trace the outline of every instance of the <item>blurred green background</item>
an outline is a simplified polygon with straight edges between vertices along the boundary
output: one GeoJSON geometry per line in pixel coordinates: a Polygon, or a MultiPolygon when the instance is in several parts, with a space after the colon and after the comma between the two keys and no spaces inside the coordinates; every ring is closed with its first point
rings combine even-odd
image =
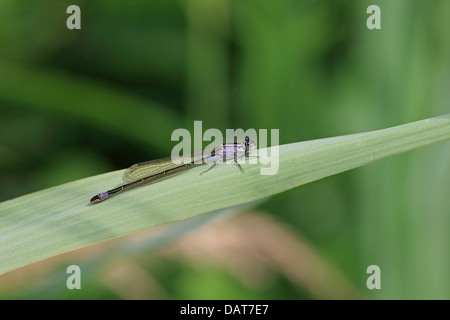
{"type": "MultiPolygon", "coordinates": [[[[228,0],[42,1],[5,0],[0,3],[0,201],[103,172],[125,168],[136,162],[167,156],[175,143],[170,141],[171,131],[182,127],[193,130],[193,120],[202,120],[204,128],[280,129],[280,144],[374,130],[448,113],[450,100],[450,1],[436,0],[431,7],[426,0],[328,1],[296,0],[228,0]],[[81,30],[66,29],[67,7],[73,3],[81,6],[81,30]],[[381,30],[368,30],[366,8],[373,3],[381,7],[381,30]]],[[[204,215],[191,223],[193,227],[171,226],[180,236],[167,239],[158,236],[160,228],[77,250],[0,276],[0,299],[68,299],[312,299],[335,298],[401,299],[450,299],[450,143],[442,143],[381,161],[276,195],[253,208],[237,209],[231,214],[204,215]],[[70,291],[65,287],[67,265],[76,264],[82,268],[82,290],[70,291]],[[381,290],[366,289],[367,267],[374,264],[381,267],[381,290]],[[206,223],[204,228],[194,227],[206,223]]]]}

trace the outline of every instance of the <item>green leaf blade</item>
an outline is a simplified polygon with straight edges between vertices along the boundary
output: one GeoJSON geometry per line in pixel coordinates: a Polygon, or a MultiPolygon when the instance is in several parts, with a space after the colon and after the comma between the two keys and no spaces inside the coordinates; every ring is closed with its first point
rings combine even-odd
{"type": "Polygon", "coordinates": [[[261,164],[242,164],[246,174],[242,174],[235,166],[220,165],[204,175],[198,175],[205,170],[203,166],[189,170],[173,178],[129,190],[98,204],[93,205],[88,202],[91,197],[121,184],[124,169],[76,181],[6,201],[0,204],[0,274],[39,260],[84,246],[151,227],[184,219],[197,215],[254,201],[335,174],[361,166],[383,158],[420,147],[450,139],[450,114],[377,131],[283,145],[279,147],[279,172],[274,175],[260,175],[261,164]]]}

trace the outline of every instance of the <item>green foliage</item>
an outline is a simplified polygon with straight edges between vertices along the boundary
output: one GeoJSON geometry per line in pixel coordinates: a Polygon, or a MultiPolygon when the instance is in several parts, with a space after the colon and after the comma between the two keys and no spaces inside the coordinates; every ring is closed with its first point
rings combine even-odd
{"type": "MultiPolygon", "coordinates": [[[[210,199],[201,199],[188,210],[170,210],[168,201],[158,214],[152,214],[161,187],[179,189],[184,179],[198,183],[229,183],[229,179],[236,178],[232,191],[215,187],[215,197],[223,196],[224,207],[263,197],[323,177],[382,157],[440,140],[435,134],[442,129],[406,134],[376,145],[376,134],[366,150],[361,145],[355,154],[337,140],[322,140],[339,149],[311,159],[317,141],[293,145],[288,143],[376,130],[448,113],[450,77],[450,1],[436,0],[431,7],[427,1],[381,1],[382,30],[368,30],[365,25],[370,1],[249,0],[127,1],[71,1],[82,8],[82,30],[72,31],[66,29],[66,2],[17,0],[0,2],[0,198],[2,210],[0,261],[3,272],[58,253],[154,225],[213,210],[210,199]],[[258,176],[259,167],[246,166],[246,176],[225,165],[200,178],[195,171],[158,184],[137,188],[93,207],[87,204],[90,196],[120,183],[120,172],[93,177],[97,174],[123,168],[137,162],[167,156],[171,148],[170,133],[181,127],[191,130],[193,120],[204,120],[204,128],[272,128],[280,130],[281,158],[280,175],[271,178],[258,176]],[[237,193],[253,178],[258,187],[247,186],[239,200],[237,193]],[[261,179],[279,179],[272,187],[261,179]],[[292,164],[296,170],[282,172],[292,164]],[[331,166],[319,166],[328,159],[331,166]],[[49,243],[32,240],[47,239],[49,243]]],[[[448,143],[406,153],[273,196],[257,209],[276,218],[277,223],[289,225],[298,236],[306,238],[317,253],[322,255],[369,298],[450,298],[449,202],[450,178],[450,149],[448,143]],[[365,286],[366,268],[373,263],[382,268],[382,290],[369,292],[365,286]]],[[[169,271],[159,278],[168,298],[203,297],[198,291],[202,284],[177,287],[177,283],[191,284],[200,279],[192,272],[169,271]]],[[[65,274],[53,281],[56,287],[36,287],[34,293],[1,291],[15,273],[0,276],[0,297],[66,297],[67,293],[56,290],[65,274]]],[[[212,271],[217,296],[222,292],[255,298],[266,296],[243,284],[240,290],[224,284],[228,278],[219,279],[223,270],[212,271]]],[[[89,282],[78,296],[86,298],[124,297],[104,290],[95,274],[84,281],[89,282]]],[[[275,283],[272,287],[274,296],[286,297],[283,286],[275,283]]],[[[185,197],[175,198],[171,190],[165,189],[177,206],[185,197]]],[[[302,286],[292,297],[305,297],[302,286]]],[[[151,275],[155,273],[151,266],[142,263],[151,275]]],[[[100,257],[106,265],[110,257],[100,257]]]]}
{"type": "Polygon", "coordinates": [[[120,182],[122,170],[76,181],[8,201],[0,203],[2,260],[0,267],[2,273],[38,260],[101,241],[151,227],[188,218],[196,215],[226,208],[257,200],[292,188],[313,181],[372,162],[385,157],[433,143],[450,139],[450,115],[378,131],[291,144],[280,146],[279,159],[274,154],[271,165],[280,167],[275,175],[260,175],[260,165],[243,165],[246,171],[245,176],[230,166],[221,166],[214,171],[199,177],[202,168],[193,169],[189,172],[165,181],[130,190],[96,205],[89,204],[88,198],[120,182]]]}

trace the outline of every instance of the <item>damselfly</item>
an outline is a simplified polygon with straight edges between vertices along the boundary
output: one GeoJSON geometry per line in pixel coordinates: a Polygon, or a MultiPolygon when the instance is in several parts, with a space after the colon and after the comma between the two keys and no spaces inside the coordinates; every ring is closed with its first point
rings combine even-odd
{"type": "Polygon", "coordinates": [[[123,175],[124,184],[118,187],[99,194],[91,198],[90,203],[98,203],[124,190],[149,182],[154,182],[159,181],[183,170],[188,168],[207,163],[214,163],[208,169],[200,174],[206,173],[213,168],[216,164],[230,160],[244,173],[244,171],[241,166],[236,160],[243,157],[249,157],[249,152],[256,148],[256,143],[247,136],[244,141],[237,143],[224,143],[215,148],[202,150],[193,153],[187,156],[181,157],[179,163],[175,163],[171,157],[144,162],[135,164],[128,168],[123,175]]]}

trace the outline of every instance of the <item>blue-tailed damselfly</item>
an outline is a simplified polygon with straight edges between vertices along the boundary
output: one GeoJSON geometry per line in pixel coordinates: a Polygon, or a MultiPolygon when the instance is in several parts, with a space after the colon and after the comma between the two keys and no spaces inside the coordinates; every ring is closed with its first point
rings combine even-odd
{"type": "Polygon", "coordinates": [[[171,157],[144,162],[135,164],[128,168],[123,175],[124,184],[118,187],[99,194],[91,198],[90,203],[98,203],[124,190],[149,182],[154,182],[159,181],[164,178],[188,168],[206,163],[213,163],[212,166],[200,174],[205,173],[213,168],[218,163],[233,160],[234,164],[238,166],[241,172],[245,172],[236,160],[244,156],[248,157],[250,151],[256,148],[256,143],[247,136],[244,141],[237,143],[224,143],[215,148],[208,150],[201,150],[181,158],[182,162],[178,164],[173,162],[171,157]]]}

